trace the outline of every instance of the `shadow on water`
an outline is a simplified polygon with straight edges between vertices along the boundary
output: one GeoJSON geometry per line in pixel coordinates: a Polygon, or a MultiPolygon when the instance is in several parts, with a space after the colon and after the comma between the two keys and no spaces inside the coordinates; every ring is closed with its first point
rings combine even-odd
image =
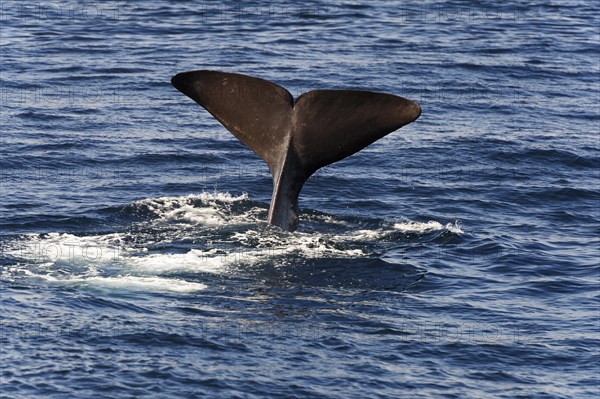
{"type": "Polygon", "coordinates": [[[390,263],[378,258],[322,258],[310,259],[298,257],[290,257],[273,262],[266,262],[254,266],[250,269],[240,270],[242,274],[250,274],[255,280],[260,279],[263,284],[273,288],[286,289],[293,288],[310,289],[314,288],[336,289],[358,291],[389,291],[402,292],[414,285],[424,277],[425,272],[409,265],[390,263]]]}

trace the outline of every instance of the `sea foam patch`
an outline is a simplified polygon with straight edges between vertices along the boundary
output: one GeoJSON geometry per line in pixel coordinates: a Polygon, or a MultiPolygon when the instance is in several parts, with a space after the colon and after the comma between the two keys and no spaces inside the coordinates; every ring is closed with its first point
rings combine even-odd
{"type": "Polygon", "coordinates": [[[64,263],[76,264],[81,263],[105,263],[114,261],[119,259],[121,255],[131,249],[124,245],[121,233],[115,233],[100,235],[81,236],[65,233],[51,233],[47,234],[27,234],[18,239],[6,243],[4,247],[4,254],[18,262],[31,263],[41,265],[50,265],[64,263]]]}
{"type": "Polygon", "coordinates": [[[236,202],[245,201],[249,199],[246,193],[236,196],[226,192],[201,192],[203,193],[176,197],[170,196],[155,198],[149,198],[137,201],[131,204],[130,207],[135,210],[141,210],[149,212],[155,216],[155,222],[160,222],[195,225],[205,225],[211,227],[243,221],[244,215],[236,215],[231,212],[231,205],[236,202]]]}
{"type": "Polygon", "coordinates": [[[453,223],[448,223],[444,225],[442,223],[435,221],[422,222],[410,221],[406,221],[402,222],[394,223],[393,228],[396,230],[405,233],[426,233],[444,230],[446,230],[456,234],[462,234],[463,232],[460,225],[458,221],[456,221],[453,223]]]}
{"type": "Polygon", "coordinates": [[[100,276],[86,277],[68,277],[61,278],[46,274],[39,274],[28,272],[27,275],[31,278],[42,280],[49,284],[54,285],[89,287],[114,289],[132,291],[130,290],[141,291],[166,292],[188,293],[201,291],[207,288],[205,284],[178,279],[155,277],[131,276],[133,275],[104,277],[100,276]]]}
{"type": "MultiPolygon", "coordinates": [[[[185,253],[156,253],[126,258],[126,266],[131,269],[140,272],[153,273],[158,274],[175,272],[198,273],[220,273],[225,272],[226,267],[240,261],[241,256],[234,251],[226,251],[218,249],[200,250],[192,249],[185,253]]],[[[245,257],[250,258],[251,254],[245,254],[245,257]]]]}

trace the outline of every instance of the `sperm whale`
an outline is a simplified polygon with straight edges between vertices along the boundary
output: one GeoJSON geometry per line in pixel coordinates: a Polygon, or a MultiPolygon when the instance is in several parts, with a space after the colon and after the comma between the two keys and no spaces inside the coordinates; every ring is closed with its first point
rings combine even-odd
{"type": "Polygon", "coordinates": [[[177,73],[171,80],[174,87],[195,101],[212,115],[237,138],[267,163],[273,178],[273,189],[268,218],[269,223],[288,231],[296,230],[298,223],[298,198],[303,185],[318,169],[343,159],[357,152],[388,134],[417,119],[421,113],[421,108],[416,102],[391,94],[357,90],[314,90],[303,93],[296,100],[285,88],[266,80],[241,74],[204,70],[177,73]]]}

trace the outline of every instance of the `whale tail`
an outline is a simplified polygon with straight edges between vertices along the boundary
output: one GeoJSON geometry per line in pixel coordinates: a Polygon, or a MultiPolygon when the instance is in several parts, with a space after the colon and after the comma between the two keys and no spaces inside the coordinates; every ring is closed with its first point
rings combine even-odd
{"type": "Polygon", "coordinates": [[[355,90],[315,90],[304,93],[296,99],[284,88],[266,80],[239,74],[204,70],[180,73],[171,79],[173,86],[203,107],[244,144],[252,150],[267,163],[273,177],[274,187],[269,212],[269,223],[290,231],[296,228],[298,221],[298,198],[301,188],[309,177],[320,168],[350,156],[384,136],[415,120],[420,116],[421,108],[417,103],[395,95],[355,90]]]}

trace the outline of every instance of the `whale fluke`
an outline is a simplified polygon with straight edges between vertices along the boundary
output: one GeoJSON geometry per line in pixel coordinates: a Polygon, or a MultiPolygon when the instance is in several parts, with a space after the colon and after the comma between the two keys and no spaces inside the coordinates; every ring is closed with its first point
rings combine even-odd
{"type": "Polygon", "coordinates": [[[267,163],[273,177],[274,187],[269,212],[269,223],[292,232],[298,225],[298,198],[301,188],[309,177],[320,168],[350,156],[384,136],[417,119],[422,111],[417,103],[401,97],[389,94],[354,90],[315,90],[304,93],[296,99],[284,88],[266,80],[241,74],[202,70],[180,73],[174,76],[171,81],[174,87],[194,100],[211,114],[226,128],[267,163]]]}

